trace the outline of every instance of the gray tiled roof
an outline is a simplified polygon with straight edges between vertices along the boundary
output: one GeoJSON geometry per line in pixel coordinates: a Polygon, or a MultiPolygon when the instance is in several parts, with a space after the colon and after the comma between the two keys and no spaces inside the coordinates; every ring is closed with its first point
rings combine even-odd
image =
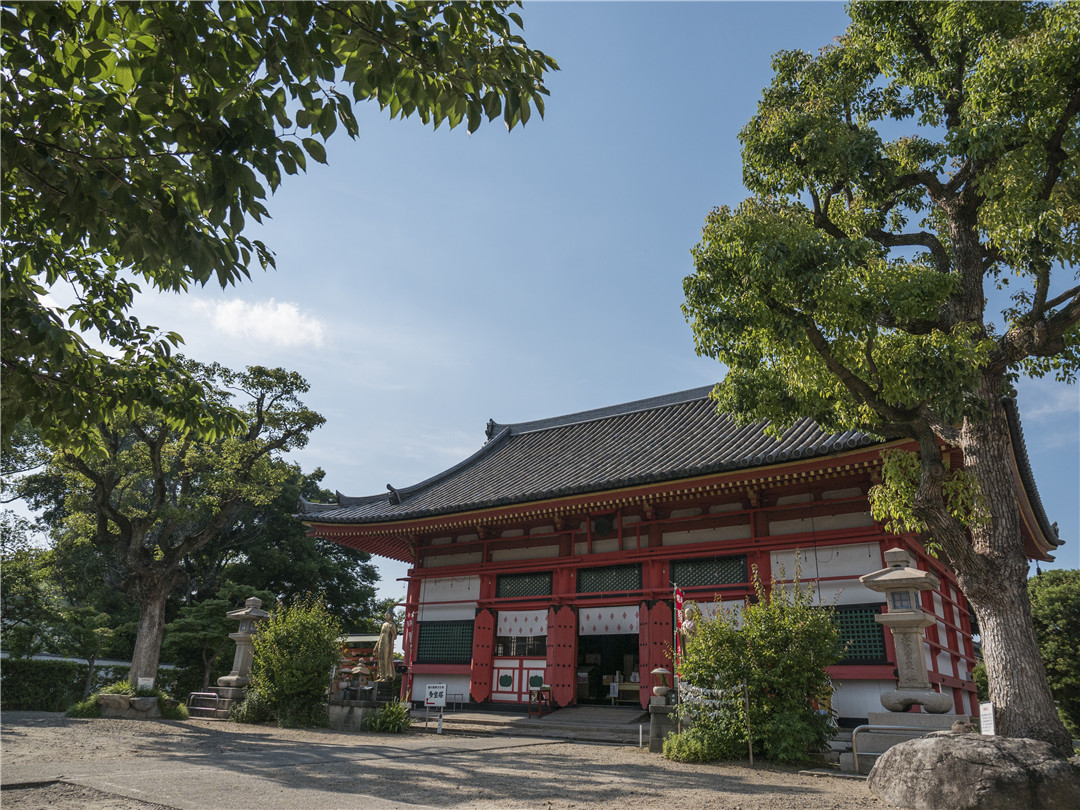
{"type": "Polygon", "coordinates": [[[711,386],[659,397],[538,421],[513,424],[488,423],[488,442],[475,454],[447,470],[414,486],[358,499],[339,495],[337,504],[301,503],[302,519],[324,523],[369,523],[411,519],[671,480],[730,470],[745,469],[786,460],[818,456],[876,443],[877,438],[855,431],[829,435],[807,418],[785,430],[780,441],[764,436],[762,423],[739,428],[729,417],[720,415],[709,397],[711,386]]]}

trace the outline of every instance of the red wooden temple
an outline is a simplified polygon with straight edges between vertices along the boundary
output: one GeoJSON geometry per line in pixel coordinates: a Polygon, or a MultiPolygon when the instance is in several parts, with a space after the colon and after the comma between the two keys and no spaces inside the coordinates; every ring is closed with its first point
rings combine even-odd
{"type": "MultiPolygon", "coordinates": [[[[705,612],[741,604],[752,595],[752,571],[764,581],[790,582],[796,574],[815,588],[821,604],[834,604],[847,657],[830,671],[835,687],[832,706],[842,720],[859,720],[880,709],[878,695],[895,687],[893,640],[873,618],[886,608],[882,596],[860,585],[858,576],[884,567],[885,549],[908,548],[920,568],[938,573],[941,588],[923,595],[923,608],[937,619],[926,631],[925,654],[931,683],[953,698],[956,713],[977,713],[971,616],[952,572],[926,553],[916,536],[890,534],[870,516],[867,493],[879,475],[882,449],[909,446],[854,432],[829,435],[808,419],[792,426],[777,440],[764,436],[761,425],[741,427],[716,411],[707,387],[597,410],[518,424],[487,423],[487,442],[471,457],[420,484],[367,497],[339,497],[336,504],[301,503],[302,517],[314,535],[379,556],[410,563],[403,644],[410,675],[403,689],[422,697],[427,683],[447,683],[447,691],[477,703],[526,703],[530,688],[549,684],[555,703],[649,703],[654,667],[671,667],[674,584],[705,612]]],[[[1033,482],[1014,404],[1009,405],[1014,470],[1027,554],[1046,561],[1060,541],[1044,513],[1033,482]]]]}

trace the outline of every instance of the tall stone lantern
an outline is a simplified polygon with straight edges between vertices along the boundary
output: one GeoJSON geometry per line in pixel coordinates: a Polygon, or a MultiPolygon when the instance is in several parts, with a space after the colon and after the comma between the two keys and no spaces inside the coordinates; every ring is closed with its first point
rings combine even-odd
{"type": "Polygon", "coordinates": [[[269,614],[261,608],[262,601],[254,596],[246,600],[244,608],[228,612],[226,617],[239,621],[239,629],[229,636],[236,644],[233,666],[230,673],[219,678],[217,693],[223,697],[238,698],[249,683],[249,675],[253,658],[252,637],[259,623],[269,618],[269,614]]]}
{"type": "Polygon", "coordinates": [[[954,707],[951,696],[933,690],[928,678],[923,646],[924,628],[935,623],[935,618],[921,610],[919,592],[939,588],[939,579],[934,573],[919,570],[913,566],[909,553],[901,548],[885,551],[886,568],[860,577],[860,582],[869,589],[886,595],[888,612],[877,616],[876,621],[890,629],[894,637],[897,661],[898,679],[897,689],[880,695],[881,704],[891,712],[905,712],[915,705],[921,705],[926,712],[944,714],[954,707]]]}

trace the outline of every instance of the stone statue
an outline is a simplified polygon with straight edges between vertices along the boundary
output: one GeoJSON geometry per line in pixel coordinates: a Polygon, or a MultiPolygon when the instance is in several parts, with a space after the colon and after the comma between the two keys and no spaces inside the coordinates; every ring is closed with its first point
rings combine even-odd
{"type": "Polygon", "coordinates": [[[374,648],[374,653],[377,659],[377,681],[392,681],[395,673],[394,668],[393,648],[397,635],[397,631],[392,611],[388,611],[384,617],[384,622],[381,628],[378,640],[374,648]]]}

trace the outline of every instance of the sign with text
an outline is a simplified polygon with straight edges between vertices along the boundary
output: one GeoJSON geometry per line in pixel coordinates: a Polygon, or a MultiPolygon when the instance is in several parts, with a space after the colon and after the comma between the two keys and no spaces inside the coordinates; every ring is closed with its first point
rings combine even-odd
{"type": "Polygon", "coordinates": [[[980,730],[983,735],[996,735],[994,714],[992,702],[979,703],[980,730]]]}
{"type": "Polygon", "coordinates": [[[446,704],[446,683],[436,684],[429,683],[426,687],[425,707],[444,708],[446,704]]]}

